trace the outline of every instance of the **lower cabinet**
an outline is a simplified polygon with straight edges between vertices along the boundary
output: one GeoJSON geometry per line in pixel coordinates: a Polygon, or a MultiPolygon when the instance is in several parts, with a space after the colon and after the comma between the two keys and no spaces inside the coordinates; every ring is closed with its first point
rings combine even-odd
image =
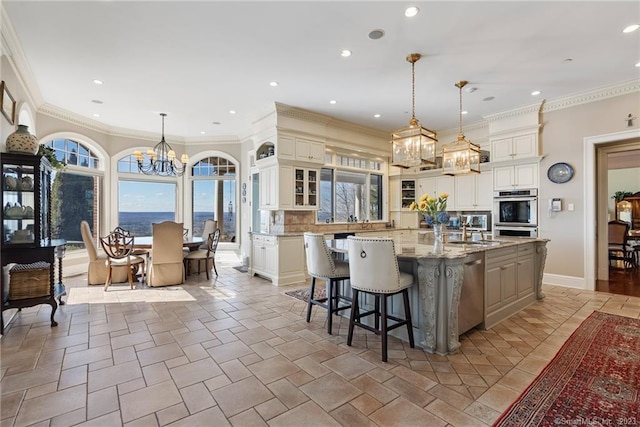
{"type": "Polygon", "coordinates": [[[527,243],[521,245],[486,251],[485,260],[486,265],[485,276],[485,328],[489,328],[527,306],[536,300],[535,290],[534,249],[534,243],[527,243]]]}
{"type": "Polygon", "coordinates": [[[274,285],[286,285],[296,283],[305,282],[306,278],[305,265],[305,254],[303,240],[303,236],[277,236],[253,234],[252,237],[250,269],[248,274],[255,275],[259,275],[272,281],[274,285]]]}

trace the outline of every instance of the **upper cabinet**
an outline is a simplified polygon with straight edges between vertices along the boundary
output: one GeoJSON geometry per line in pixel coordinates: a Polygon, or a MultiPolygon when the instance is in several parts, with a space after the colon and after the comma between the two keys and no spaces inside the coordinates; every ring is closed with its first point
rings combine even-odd
{"type": "Polygon", "coordinates": [[[539,163],[527,163],[511,166],[497,167],[493,169],[494,189],[495,190],[528,189],[533,188],[538,188],[539,184],[539,163]]]}
{"type": "Polygon", "coordinates": [[[468,210],[472,211],[485,210],[491,210],[493,199],[493,172],[490,170],[479,174],[459,175],[455,177],[454,205],[457,210],[468,210]]]}
{"type": "Polygon", "coordinates": [[[522,158],[535,157],[539,155],[538,142],[538,137],[537,133],[530,133],[528,134],[520,135],[496,139],[491,139],[491,161],[495,162],[520,159],[522,158]]]}
{"type": "Polygon", "coordinates": [[[324,164],[325,146],[324,142],[307,138],[301,138],[285,135],[278,135],[275,143],[270,141],[264,142],[260,145],[256,151],[256,159],[258,168],[262,164],[272,164],[274,160],[280,162],[288,162],[292,164],[313,164],[320,165],[324,164]]]}

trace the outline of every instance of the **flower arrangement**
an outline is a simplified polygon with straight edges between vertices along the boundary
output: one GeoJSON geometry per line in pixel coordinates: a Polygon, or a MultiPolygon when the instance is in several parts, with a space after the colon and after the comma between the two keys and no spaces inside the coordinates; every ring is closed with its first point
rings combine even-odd
{"type": "Polygon", "coordinates": [[[409,208],[411,211],[415,211],[424,216],[425,220],[428,225],[439,224],[448,224],[449,220],[449,215],[446,210],[447,204],[447,200],[449,196],[447,193],[442,193],[437,198],[423,194],[418,202],[412,202],[409,208]]]}

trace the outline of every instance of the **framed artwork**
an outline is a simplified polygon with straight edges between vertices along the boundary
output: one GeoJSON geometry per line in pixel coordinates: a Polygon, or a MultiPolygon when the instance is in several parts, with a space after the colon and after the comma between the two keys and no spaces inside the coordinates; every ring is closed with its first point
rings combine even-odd
{"type": "Polygon", "coordinates": [[[12,126],[15,121],[15,116],[16,102],[8,90],[5,82],[1,80],[0,85],[0,110],[4,116],[9,122],[12,126]]]}

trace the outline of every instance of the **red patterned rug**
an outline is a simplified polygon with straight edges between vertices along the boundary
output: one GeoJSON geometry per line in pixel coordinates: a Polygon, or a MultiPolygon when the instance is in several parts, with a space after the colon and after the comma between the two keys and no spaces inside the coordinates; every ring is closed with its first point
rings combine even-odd
{"type": "Polygon", "coordinates": [[[615,426],[640,424],[640,320],[595,311],[584,321],[565,343],[553,359],[513,404],[503,413],[493,426],[553,426],[564,425],[573,426],[582,425],[615,426]]]}

